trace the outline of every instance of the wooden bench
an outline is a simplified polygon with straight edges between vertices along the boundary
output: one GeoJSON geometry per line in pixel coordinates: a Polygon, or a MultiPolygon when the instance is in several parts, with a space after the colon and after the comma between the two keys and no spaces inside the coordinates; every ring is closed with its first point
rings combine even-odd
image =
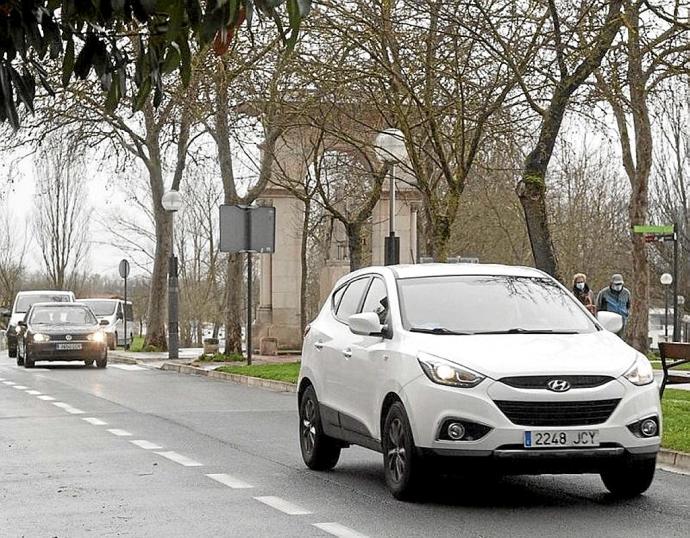
{"type": "Polygon", "coordinates": [[[677,343],[661,342],[659,345],[660,349],[660,353],[663,371],[663,377],[660,389],[660,394],[662,397],[666,385],[671,384],[690,383],[690,377],[678,375],[673,375],[673,373],[669,373],[669,369],[685,364],[690,363],[690,343],[677,343]]]}

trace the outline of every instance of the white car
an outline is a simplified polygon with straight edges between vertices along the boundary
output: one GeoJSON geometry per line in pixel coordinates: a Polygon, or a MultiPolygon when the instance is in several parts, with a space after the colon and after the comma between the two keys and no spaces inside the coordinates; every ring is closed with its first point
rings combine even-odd
{"type": "Polygon", "coordinates": [[[604,312],[598,322],[560,283],[541,271],[531,268],[470,264],[423,264],[410,266],[371,267],[351,273],[339,281],[305,336],[298,390],[300,447],[306,466],[319,471],[335,467],[342,448],[354,443],[383,453],[385,482],[396,499],[412,499],[432,462],[444,471],[473,471],[485,465],[494,471],[516,474],[569,473],[599,473],[607,489],[621,497],[640,495],[652,484],[660,442],[661,418],[659,395],[648,359],[610,332],[620,330],[621,318],[604,312]]]}
{"type": "Polygon", "coordinates": [[[124,346],[127,342],[125,328],[125,314],[127,321],[127,332],[133,332],[134,328],[132,302],[119,299],[95,298],[88,298],[86,299],[79,299],[79,303],[86,304],[90,308],[99,321],[107,319],[108,323],[105,327],[105,331],[107,335],[109,349],[115,350],[118,345],[124,346]]]}

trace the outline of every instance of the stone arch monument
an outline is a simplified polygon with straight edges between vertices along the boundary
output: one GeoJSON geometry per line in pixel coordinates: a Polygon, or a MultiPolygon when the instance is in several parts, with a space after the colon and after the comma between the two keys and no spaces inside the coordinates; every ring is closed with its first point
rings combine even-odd
{"type": "MultiPolygon", "coordinates": [[[[272,182],[259,199],[259,203],[274,206],[276,210],[276,253],[260,255],[259,303],[255,319],[256,347],[267,341],[277,345],[280,350],[300,350],[302,341],[302,329],[300,321],[301,251],[304,204],[288,190],[272,182]]],[[[396,235],[400,237],[400,263],[415,263],[418,257],[417,218],[421,197],[418,191],[409,185],[413,178],[396,168],[396,174],[400,180],[396,182],[396,235]]],[[[289,130],[276,144],[275,155],[284,176],[298,182],[307,174],[304,155],[314,151],[314,145],[310,141],[309,130],[305,128],[289,130]]],[[[327,258],[320,271],[319,282],[321,302],[325,299],[335,282],[350,270],[345,229],[341,222],[335,220],[327,258]]],[[[370,255],[372,265],[382,265],[384,261],[384,238],[389,232],[389,203],[390,199],[389,182],[385,180],[382,194],[373,211],[365,242],[365,248],[370,255]]],[[[359,122],[352,122],[353,128],[358,129],[359,140],[369,140],[372,146],[378,132],[373,130],[363,135],[359,122]]],[[[339,147],[336,142],[329,146],[330,151],[339,147]]],[[[339,129],[344,129],[341,121],[339,129]]]]}

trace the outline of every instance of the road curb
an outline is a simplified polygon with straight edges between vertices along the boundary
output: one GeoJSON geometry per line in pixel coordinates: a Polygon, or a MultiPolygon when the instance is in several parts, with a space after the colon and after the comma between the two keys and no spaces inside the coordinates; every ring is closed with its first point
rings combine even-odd
{"type": "Polygon", "coordinates": [[[657,461],[661,464],[672,467],[684,472],[690,472],[690,454],[661,448],[657,461]]]}
{"type": "Polygon", "coordinates": [[[135,359],[120,356],[111,352],[108,355],[108,361],[110,362],[124,364],[133,364],[135,365],[140,363],[135,359]]]}
{"type": "Polygon", "coordinates": [[[271,380],[236,374],[232,374],[213,370],[207,370],[192,366],[166,362],[161,367],[162,370],[175,372],[183,374],[199,376],[222,380],[254,387],[266,389],[279,392],[286,392],[295,393],[297,389],[296,384],[280,381],[271,380]]]}

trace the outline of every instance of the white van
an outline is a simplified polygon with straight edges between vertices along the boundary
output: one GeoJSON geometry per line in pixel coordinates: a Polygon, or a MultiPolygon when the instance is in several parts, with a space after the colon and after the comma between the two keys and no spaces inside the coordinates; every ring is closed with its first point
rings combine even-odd
{"type": "Polygon", "coordinates": [[[27,312],[34,303],[43,302],[75,302],[75,297],[74,293],[70,291],[54,290],[38,290],[34,291],[22,291],[18,293],[15,299],[8,324],[6,334],[9,357],[13,358],[17,356],[17,326],[19,321],[23,320],[27,312]]]}
{"type": "Polygon", "coordinates": [[[109,349],[113,350],[119,345],[124,346],[126,334],[124,324],[125,316],[127,320],[127,333],[131,333],[134,328],[132,303],[128,300],[126,304],[122,299],[95,298],[89,298],[85,299],[79,299],[78,303],[87,304],[99,321],[105,319],[110,323],[104,327],[108,337],[108,345],[109,349]]]}

